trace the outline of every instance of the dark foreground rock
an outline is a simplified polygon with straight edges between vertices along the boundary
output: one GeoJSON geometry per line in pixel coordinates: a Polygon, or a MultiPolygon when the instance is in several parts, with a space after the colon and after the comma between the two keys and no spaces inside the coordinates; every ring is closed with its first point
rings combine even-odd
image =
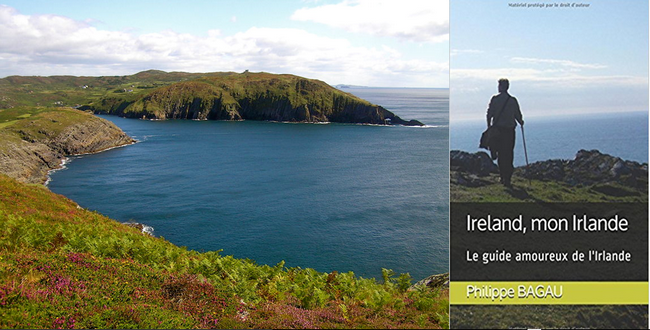
{"type": "Polygon", "coordinates": [[[487,185],[492,183],[486,177],[491,174],[498,173],[498,167],[493,162],[488,154],[484,152],[470,153],[464,151],[452,150],[450,153],[450,157],[451,183],[469,187],[478,187],[487,185]]]}
{"type": "Polygon", "coordinates": [[[598,150],[579,150],[573,160],[552,160],[537,162],[525,167],[520,167],[516,169],[516,174],[526,178],[544,181],[558,181],[563,182],[571,186],[616,183],[635,188],[640,188],[647,186],[648,170],[648,163],[641,164],[637,162],[624,160],[623,159],[599,152],[598,150]]]}
{"type": "Polygon", "coordinates": [[[478,152],[474,154],[457,150],[452,150],[450,153],[450,166],[452,171],[466,172],[480,176],[486,176],[492,173],[498,173],[498,168],[486,152],[478,152]]]}
{"type": "MultiPolygon", "coordinates": [[[[594,190],[610,195],[617,195],[628,194],[627,190],[624,191],[611,184],[619,184],[630,188],[647,191],[648,175],[648,164],[629,161],[593,150],[579,150],[573,160],[556,159],[536,162],[526,166],[517,167],[513,175],[532,180],[561,182],[570,186],[593,186],[594,190]]],[[[450,155],[451,183],[469,187],[476,187],[490,184],[493,182],[482,177],[492,174],[498,174],[498,168],[486,152],[468,153],[463,151],[451,150],[450,155]]]]}

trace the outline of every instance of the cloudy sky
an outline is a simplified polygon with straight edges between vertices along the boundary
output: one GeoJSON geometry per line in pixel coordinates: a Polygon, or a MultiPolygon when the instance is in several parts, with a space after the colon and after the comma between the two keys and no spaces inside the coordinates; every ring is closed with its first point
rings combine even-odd
{"type": "Polygon", "coordinates": [[[447,0],[296,0],[292,1],[200,0],[177,1],[173,0],[119,0],[103,1],[0,0],[0,77],[11,75],[124,75],[150,69],[196,72],[231,71],[240,72],[245,70],[295,74],[323,80],[331,84],[349,84],[383,87],[448,87],[449,61],[449,6],[447,0]]]}
{"type": "Polygon", "coordinates": [[[497,92],[497,80],[502,77],[509,78],[511,83],[510,93],[518,98],[524,117],[537,117],[587,113],[648,111],[648,1],[627,0],[543,1],[514,1],[452,0],[450,8],[451,34],[450,80],[451,120],[475,119],[485,121],[485,112],[490,97],[497,92]],[[584,3],[589,7],[560,7],[562,3],[584,3]],[[549,4],[553,7],[534,7],[527,4],[549,4]],[[511,7],[508,3],[524,3],[523,7],[511,7]]]}

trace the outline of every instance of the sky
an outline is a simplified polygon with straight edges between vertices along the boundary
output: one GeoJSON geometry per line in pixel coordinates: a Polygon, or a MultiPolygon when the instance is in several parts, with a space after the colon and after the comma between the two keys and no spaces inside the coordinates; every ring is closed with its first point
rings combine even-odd
{"type": "Polygon", "coordinates": [[[378,87],[424,87],[447,88],[449,83],[449,4],[447,0],[281,0],[277,1],[225,0],[116,0],[106,1],[0,0],[0,77],[12,75],[81,75],[92,76],[133,74],[145,70],[154,69],[166,71],[207,72],[219,71],[288,73],[321,80],[333,85],[344,84],[378,87]]]}
{"type": "Polygon", "coordinates": [[[490,97],[497,92],[497,80],[502,77],[510,80],[510,94],[518,99],[524,118],[602,113],[648,111],[648,1],[626,0],[585,0],[581,1],[517,0],[452,0],[450,7],[450,120],[485,120],[485,113],[490,97]],[[584,4],[589,6],[579,7],[570,4],[584,4]],[[508,4],[524,4],[515,8],[508,4]],[[540,8],[533,4],[544,4],[540,8]],[[560,4],[569,4],[566,8],[560,4]]]}

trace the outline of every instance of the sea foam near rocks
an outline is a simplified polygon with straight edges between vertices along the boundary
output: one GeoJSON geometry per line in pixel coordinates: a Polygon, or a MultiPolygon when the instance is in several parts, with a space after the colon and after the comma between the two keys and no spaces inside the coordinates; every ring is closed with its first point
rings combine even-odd
{"type": "Polygon", "coordinates": [[[44,186],[46,186],[52,181],[51,176],[54,172],[67,169],[67,164],[71,161],[69,157],[63,157],[59,165],[55,168],[48,171],[46,177],[46,181],[44,182],[44,186]]]}
{"type": "Polygon", "coordinates": [[[124,222],[123,224],[128,226],[131,227],[139,229],[143,234],[147,234],[151,236],[154,236],[154,228],[151,226],[136,222],[124,222]]]}

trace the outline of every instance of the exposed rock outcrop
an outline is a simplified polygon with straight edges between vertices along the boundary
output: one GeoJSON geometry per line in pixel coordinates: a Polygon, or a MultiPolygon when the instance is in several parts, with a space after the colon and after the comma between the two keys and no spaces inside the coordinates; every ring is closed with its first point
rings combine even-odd
{"type": "Polygon", "coordinates": [[[116,126],[110,122],[92,115],[71,109],[58,109],[40,114],[38,116],[23,120],[3,130],[0,138],[4,140],[0,147],[0,172],[20,181],[30,183],[45,183],[49,171],[60,167],[66,156],[96,152],[136,142],[116,126]]]}
{"type": "MultiPolygon", "coordinates": [[[[532,180],[560,182],[569,186],[587,186],[591,189],[612,196],[625,196],[636,193],[636,191],[647,193],[648,183],[648,164],[629,161],[593,150],[579,150],[573,160],[556,159],[536,162],[529,165],[515,168],[514,176],[532,180]],[[621,185],[631,189],[620,189],[621,185]]],[[[486,176],[492,174],[498,174],[498,168],[485,152],[478,152],[473,154],[462,151],[452,150],[450,154],[451,183],[469,187],[478,187],[495,183],[486,176]]]]}
{"type": "Polygon", "coordinates": [[[601,153],[597,150],[579,150],[573,160],[552,160],[537,162],[525,167],[517,168],[516,173],[526,178],[534,179],[544,181],[560,181],[572,186],[581,185],[586,185],[603,184],[616,182],[630,187],[637,188],[647,187],[648,169],[648,163],[641,164],[637,162],[622,160],[621,158],[601,153]]]}
{"type": "Polygon", "coordinates": [[[452,150],[450,153],[450,166],[452,171],[457,171],[466,172],[480,176],[486,176],[492,173],[498,173],[498,168],[487,153],[482,151],[472,154],[467,152],[456,150],[452,150]]]}
{"type": "Polygon", "coordinates": [[[410,287],[409,290],[416,290],[424,288],[433,289],[439,289],[437,288],[445,289],[449,289],[449,273],[440,274],[432,275],[424,279],[419,281],[410,287]]]}
{"type": "Polygon", "coordinates": [[[48,171],[56,168],[61,165],[64,155],[56,152],[43,143],[22,141],[10,142],[5,143],[4,147],[0,152],[0,173],[4,173],[10,177],[26,183],[42,183],[46,181],[48,171]]]}
{"type": "Polygon", "coordinates": [[[473,154],[467,152],[456,150],[452,150],[450,153],[450,158],[451,182],[470,187],[477,187],[490,184],[492,183],[484,178],[491,173],[498,173],[498,168],[487,153],[481,151],[473,154]]]}

